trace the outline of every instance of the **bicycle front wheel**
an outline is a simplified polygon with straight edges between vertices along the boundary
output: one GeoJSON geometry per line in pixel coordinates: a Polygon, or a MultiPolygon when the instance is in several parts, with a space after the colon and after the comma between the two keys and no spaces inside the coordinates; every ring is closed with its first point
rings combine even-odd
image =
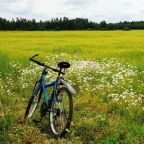
{"type": "Polygon", "coordinates": [[[54,97],[51,104],[51,109],[49,113],[49,125],[50,133],[55,137],[63,137],[69,130],[72,119],[73,111],[73,103],[72,96],[68,89],[64,87],[63,87],[59,89],[57,94],[56,99],[54,97]]]}
{"type": "Polygon", "coordinates": [[[24,119],[27,119],[31,117],[35,111],[40,101],[42,94],[42,90],[40,86],[40,84],[38,81],[35,85],[32,96],[30,98],[26,109],[24,119]]]}

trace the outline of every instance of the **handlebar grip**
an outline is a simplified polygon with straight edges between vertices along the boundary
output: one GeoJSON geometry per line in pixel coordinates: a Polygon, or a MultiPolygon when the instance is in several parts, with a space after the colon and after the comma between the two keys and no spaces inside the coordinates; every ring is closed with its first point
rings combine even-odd
{"type": "Polygon", "coordinates": [[[30,60],[39,55],[40,54],[36,54],[30,58],[28,59],[30,60]]]}

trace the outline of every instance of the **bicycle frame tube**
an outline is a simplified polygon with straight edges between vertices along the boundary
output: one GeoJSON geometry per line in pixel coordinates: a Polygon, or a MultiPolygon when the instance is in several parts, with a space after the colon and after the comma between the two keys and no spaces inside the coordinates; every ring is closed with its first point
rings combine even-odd
{"type": "Polygon", "coordinates": [[[54,89],[54,96],[55,98],[55,94],[57,85],[57,81],[55,80],[51,82],[47,83],[45,83],[45,77],[43,74],[41,77],[42,83],[42,87],[44,95],[44,99],[47,105],[48,105],[49,96],[48,95],[46,91],[47,86],[48,87],[52,87],[53,85],[54,89]]]}

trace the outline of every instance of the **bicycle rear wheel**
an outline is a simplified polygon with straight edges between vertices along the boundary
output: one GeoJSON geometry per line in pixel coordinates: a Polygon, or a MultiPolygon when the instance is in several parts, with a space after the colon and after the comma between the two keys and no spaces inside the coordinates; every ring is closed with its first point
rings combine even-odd
{"type": "Polygon", "coordinates": [[[24,119],[27,119],[31,117],[35,111],[40,101],[42,94],[42,90],[39,82],[38,81],[35,85],[32,96],[30,98],[26,109],[24,119]]]}
{"type": "Polygon", "coordinates": [[[56,100],[53,98],[51,105],[51,111],[49,113],[49,125],[50,133],[55,137],[61,137],[65,136],[65,135],[69,130],[72,119],[73,111],[73,103],[72,96],[68,89],[64,87],[63,87],[59,89],[56,97],[56,100]]]}

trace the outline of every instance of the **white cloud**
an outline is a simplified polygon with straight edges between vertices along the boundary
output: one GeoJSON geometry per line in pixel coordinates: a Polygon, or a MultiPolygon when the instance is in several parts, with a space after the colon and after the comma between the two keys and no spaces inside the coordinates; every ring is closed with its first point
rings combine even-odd
{"type": "Polygon", "coordinates": [[[118,0],[120,1],[112,0],[0,0],[0,17],[4,17],[10,19],[18,17],[30,18],[34,18],[38,20],[42,19],[43,20],[50,19],[56,17],[63,17],[65,16],[70,18],[81,17],[88,18],[91,20],[99,22],[103,20],[105,20],[108,22],[115,22],[129,20],[129,21],[136,20],[144,20],[144,1],[142,0],[118,0]]]}

